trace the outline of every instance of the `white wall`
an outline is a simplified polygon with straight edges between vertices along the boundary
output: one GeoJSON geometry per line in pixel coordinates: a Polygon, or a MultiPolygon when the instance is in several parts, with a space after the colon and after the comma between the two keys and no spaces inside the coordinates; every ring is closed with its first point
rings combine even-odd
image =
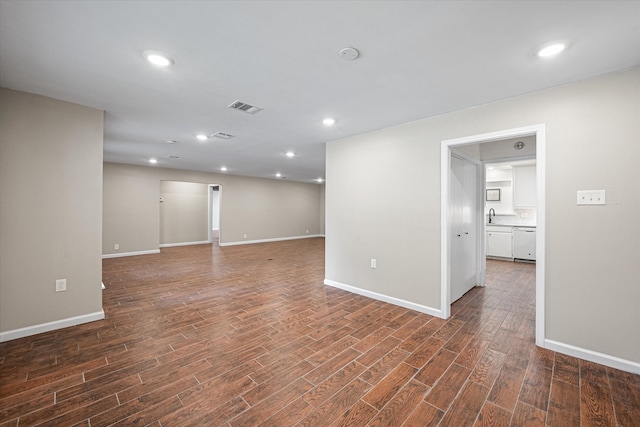
{"type": "Polygon", "coordinates": [[[496,214],[513,214],[513,179],[512,169],[495,169],[486,171],[486,189],[500,189],[500,201],[485,201],[485,215],[488,215],[489,209],[493,208],[496,214]]]}
{"type": "Polygon", "coordinates": [[[102,318],[101,269],[103,111],[93,109],[44,97],[0,88],[0,341],[102,318]],[[67,292],[54,292],[56,279],[67,278],[67,292]]]}
{"type": "Polygon", "coordinates": [[[506,100],[331,142],[327,145],[326,236],[326,279],[434,309],[440,309],[440,148],[444,140],[546,123],[546,224],[546,338],[557,342],[640,364],[640,293],[637,264],[640,259],[640,123],[640,68],[506,100]],[[576,206],[576,190],[606,189],[608,205],[596,207],[576,206]],[[370,269],[369,258],[377,258],[377,269],[370,269]]]}

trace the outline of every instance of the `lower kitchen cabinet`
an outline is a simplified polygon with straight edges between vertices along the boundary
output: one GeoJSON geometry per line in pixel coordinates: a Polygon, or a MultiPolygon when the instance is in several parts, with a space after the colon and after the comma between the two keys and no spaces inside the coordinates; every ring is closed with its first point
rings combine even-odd
{"type": "Polygon", "coordinates": [[[486,255],[492,257],[512,258],[513,254],[512,231],[511,227],[487,227],[486,238],[486,255]]]}

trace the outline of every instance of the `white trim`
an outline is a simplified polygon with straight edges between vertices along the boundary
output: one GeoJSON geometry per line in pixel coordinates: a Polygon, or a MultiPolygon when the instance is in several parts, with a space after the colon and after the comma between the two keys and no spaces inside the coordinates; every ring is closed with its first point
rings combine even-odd
{"type": "Polygon", "coordinates": [[[102,290],[106,289],[104,283],[101,283],[101,288],[102,290]]]}
{"type": "Polygon", "coordinates": [[[353,293],[395,305],[431,315],[437,317],[442,317],[440,310],[408,301],[370,291],[331,280],[325,279],[323,284],[333,287],[338,288],[353,293]]]}
{"type": "Polygon", "coordinates": [[[105,315],[103,310],[99,310],[101,311],[59,320],[31,326],[3,332],[0,332],[0,342],[4,342],[38,334],[90,322],[104,319],[105,315]]]}
{"type": "Polygon", "coordinates": [[[211,242],[204,240],[206,241],[202,241],[186,242],[176,243],[160,244],[159,247],[162,248],[171,247],[184,246],[197,245],[206,244],[210,244],[211,242]]]}
{"type": "Polygon", "coordinates": [[[440,308],[441,316],[444,320],[450,317],[450,291],[449,260],[450,256],[449,249],[449,237],[450,233],[449,214],[449,187],[451,163],[450,146],[443,141],[441,147],[441,238],[440,236],[441,248],[440,252],[441,258],[441,299],[440,308]]]}
{"type": "Polygon", "coordinates": [[[536,219],[536,305],[535,341],[537,345],[544,347],[546,323],[545,318],[545,300],[546,242],[546,126],[540,125],[536,132],[536,186],[537,196],[536,219]]]}
{"type": "Polygon", "coordinates": [[[324,237],[324,235],[317,234],[313,235],[308,235],[296,236],[277,238],[266,239],[254,240],[247,240],[232,242],[221,243],[218,245],[222,247],[227,246],[244,245],[249,244],[264,243],[282,241],[304,239],[309,238],[324,237]]]}
{"type": "Polygon", "coordinates": [[[536,314],[535,339],[537,346],[545,347],[545,244],[546,227],[545,214],[546,210],[545,201],[546,127],[543,123],[536,125],[446,140],[441,142],[441,306],[442,318],[449,318],[450,310],[449,244],[448,240],[451,234],[449,233],[450,223],[448,203],[449,197],[449,188],[450,154],[453,148],[457,146],[495,141],[523,136],[536,135],[537,210],[536,257],[536,314]]]}
{"type": "Polygon", "coordinates": [[[160,253],[160,249],[157,249],[153,250],[142,251],[130,252],[117,253],[109,254],[103,254],[101,259],[115,258],[133,256],[141,255],[154,254],[160,253]]]}
{"type": "Polygon", "coordinates": [[[544,343],[544,347],[550,350],[607,366],[636,374],[640,374],[640,363],[635,362],[609,355],[586,349],[563,343],[552,340],[546,339],[544,343]]]}

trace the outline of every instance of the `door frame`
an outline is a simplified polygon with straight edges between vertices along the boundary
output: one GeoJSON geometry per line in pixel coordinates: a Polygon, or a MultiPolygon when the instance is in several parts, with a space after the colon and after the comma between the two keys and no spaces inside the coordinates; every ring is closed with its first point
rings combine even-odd
{"type": "MultiPolygon", "coordinates": [[[[472,144],[477,144],[527,136],[536,135],[536,183],[537,187],[536,240],[536,306],[535,337],[536,345],[544,347],[545,333],[545,265],[546,207],[545,203],[546,161],[546,124],[534,125],[453,139],[443,140],[441,144],[441,300],[441,317],[445,319],[449,318],[451,314],[450,287],[450,249],[451,245],[449,195],[452,151],[457,147],[472,144]]],[[[482,210],[481,216],[483,219],[476,222],[479,248],[476,264],[480,266],[476,277],[482,280],[483,285],[486,271],[486,263],[481,260],[485,257],[484,214],[482,210]]],[[[477,184],[478,200],[484,200],[483,194],[484,184],[484,167],[478,167],[481,178],[477,184]]],[[[460,155],[460,151],[456,151],[456,155],[460,155]]]]}

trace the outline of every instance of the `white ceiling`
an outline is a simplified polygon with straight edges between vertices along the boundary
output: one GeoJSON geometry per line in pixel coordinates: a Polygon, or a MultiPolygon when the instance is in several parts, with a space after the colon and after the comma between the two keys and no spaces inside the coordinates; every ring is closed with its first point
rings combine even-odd
{"type": "Polygon", "coordinates": [[[640,1],[197,1],[0,1],[0,86],[38,94],[105,110],[104,161],[147,165],[152,156],[164,167],[214,172],[227,165],[231,174],[273,178],[278,171],[291,180],[309,182],[324,175],[324,143],[336,139],[640,65],[640,1]],[[571,46],[557,58],[540,60],[535,54],[537,47],[554,40],[567,40],[571,46]],[[161,50],[176,60],[172,68],[161,70],[146,63],[141,53],[146,50],[161,50]],[[252,116],[226,107],[236,99],[263,107],[264,111],[252,116]],[[203,143],[194,139],[197,132],[211,134],[219,131],[236,135],[232,140],[212,139],[203,143]],[[353,61],[342,60],[337,53],[346,46],[357,47],[361,56],[353,61]],[[337,123],[329,129],[320,122],[326,116],[336,117],[337,123]],[[283,154],[290,149],[298,154],[291,160],[283,154]],[[163,143],[168,139],[178,140],[174,145],[163,143]]]}

